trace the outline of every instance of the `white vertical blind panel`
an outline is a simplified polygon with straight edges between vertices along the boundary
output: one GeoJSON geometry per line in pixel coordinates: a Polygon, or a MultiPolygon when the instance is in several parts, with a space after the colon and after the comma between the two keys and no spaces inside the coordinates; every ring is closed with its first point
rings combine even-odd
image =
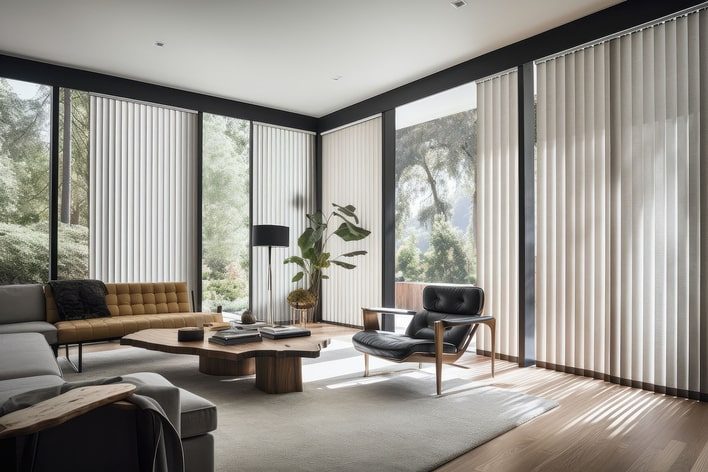
{"type": "Polygon", "coordinates": [[[194,277],[196,213],[196,114],[112,98],[92,95],[90,99],[90,235],[89,268],[90,276],[108,282],[173,281],[187,281],[190,287],[194,287],[194,277]]]}
{"type": "Polygon", "coordinates": [[[548,364],[571,366],[583,370],[603,372],[608,362],[607,337],[609,310],[609,139],[609,47],[605,43],[538,64],[537,161],[537,280],[536,294],[537,306],[536,347],[537,359],[548,364]]]}
{"type": "MultiPolygon", "coordinates": [[[[518,357],[518,229],[518,108],[517,73],[514,71],[477,83],[478,140],[477,189],[479,214],[476,226],[478,245],[478,285],[486,292],[485,311],[497,318],[496,345],[497,353],[513,357],[518,357]]],[[[491,338],[487,330],[479,329],[476,348],[491,351],[491,338]]]]}
{"type": "MultiPolygon", "coordinates": [[[[298,270],[294,264],[284,265],[283,261],[286,257],[299,254],[297,239],[307,226],[306,214],[315,211],[315,136],[310,133],[253,123],[253,224],[271,224],[288,226],[290,230],[290,248],[273,248],[272,260],[273,280],[273,320],[278,321],[290,320],[287,296],[291,290],[303,285],[303,281],[296,285],[290,281],[298,270]]],[[[251,307],[257,318],[265,321],[268,307],[267,277],[268,265],[268,248],[254,246],[252,256],[252,282],[251,307]]]]}
{"type": "Polygon", "coordinates": [[[322,203],[324,212],[330,212],[332,203],[343,205],[354,205],[361,220],[361,225],[371,231],[371,235],[362,241],[346,243],[336,236],[328,241],[328,251],[335,255],[356,250],[367,250],[368,254],[352,260],[357,266],[353,271],[333,266],[328,272],[331,278],[322,282],[322,320],[358,326],[362,325],[361,307],[381,305],[382,263],[382,121],[379,117],[323,135],[322,166],[322,203]]]}
{"type": "Polygon", "coordinates": [[[670,393],[706,391],[707,360],[705,344],[708,321],[706,302],[706,205],[706,126],[708,65],[707,12],[693,13],[538,65],[537,310],[537,357],[539,361],[657,387],[670,393]]]}

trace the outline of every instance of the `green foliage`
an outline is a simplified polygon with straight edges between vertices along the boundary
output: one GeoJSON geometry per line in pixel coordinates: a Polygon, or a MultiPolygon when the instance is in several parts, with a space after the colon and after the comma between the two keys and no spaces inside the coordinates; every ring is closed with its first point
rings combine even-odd
{"type": "Polygon", "coordinates": [[[325,250],[328,239],[335,235],[346,242],[359,241],[365,239],[370,234],[369,230],[359,226],[359,220],[354,206],[350,205],[343,206],[333,203],[334,208],[325,219],[324,213],[318,212],[306,215],[310,226],[305,229],[298,239],[298,246],[302,256],[290,256],[284,260],[284,264],[296,264],[302,269],[292,278],[292,282],[297,283],[307,275],[308,289],[314,296],[319,296],[320,280],[330,278],[322,272],[333,264],[349,270],[354,269],[356,265],[338,259],[344,257],[350,258],[367,254],[364,250],[351,251],[332,258],[330,253],[325,250]],[[328,235],[327,231],[332,218],[340,219],[340,224],[334,232],[328,235]]]}
{"type": "MultiPolygon", "coordinates": [[[[46,282],[48,278],[49,250],[49,242],[48,227],[42,223],[25,226],[14,224],[0,223],[0,284],[46,282]]],[[[62,279],[86,278],[88,271],[88,228],[81,226],[71,226],[62,224],[59,228],[59,245],[58,270],[62,279]]]]}
{"type": "Polygon", "coordinates": [[[421,281],[425,269],[422,265],[422,254],[416,243],[415,238],[412,236],[405,240],[398,250],[396,255],[397,267],[397,278],[407,281],[421,281]]]}
{"type": "MultiPolygon", "coordinates": [[[[475,109],[435,119],[398,130],[396,134],[396,231],[399,247],[396,259],[397,275],[408,281],[431,282],[468,282],[475,279],[476,267],[476,248],[474,227],[476,216],[477,111],[475,109]],[[452,223],[453,205],[460,194],[469,197],[469,222],[466,228],[455,228],[452,223]],[[416,243],[416,225],[408,226],[411,220],[418,223],[429,236],[428,247],[423,255],[416,243]]],[[[423,243],[425,249],[425,238],[419,238],[423,243]]]]}
{"type": "Polygon", "coordinates": [[[203,301],[214,308],[220,304],[228,311],[242,310],[248,306],[249,234],[249,135],[248,122],[211,114],[204,114],[203,204],[203,301]]]}
{"type": "Polygon", "coordinates": [[[0,79],[0,221],[7,223],[30,224],[48,221],[49,147],[48,134],[50,97],[51,89],[45,86],[39,87],[34,97],[25,99],[17,95],[11,82],[5,79],[0,79]]]}
{"type": "Polygon", "coordinates": [[[472,283],[474,279],[469,272],[470,262],[464,249],[465,243],[458,230],[439,214],[434,220],[431,235],[430,246],[424,255],[426,280],[444,283],[472,283]]]}

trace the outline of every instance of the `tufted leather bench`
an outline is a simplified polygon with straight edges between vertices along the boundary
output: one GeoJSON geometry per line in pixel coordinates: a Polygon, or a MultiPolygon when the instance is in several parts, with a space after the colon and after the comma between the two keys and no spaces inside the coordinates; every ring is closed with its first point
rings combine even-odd
{"type": "MultiPolygon", "coordinates": [[[[131,333],[150,328],[176,328],[190,326],[200,326],[207,322],[222,321],[221,313],[209,313],[193,312],[190,305],[187,284],[183,282],[167,282],[163,283],[107,283],[106,303],[110,312],[110,317],[65,321],[60,320],[50,285],[45,285],[46,311],[47,321],[54,324],[57,330],[57,345],[80,344],[90,342],[117,339],[131,333]]],[[[79,357],[79,369],[82,361],[79,357]]]]}

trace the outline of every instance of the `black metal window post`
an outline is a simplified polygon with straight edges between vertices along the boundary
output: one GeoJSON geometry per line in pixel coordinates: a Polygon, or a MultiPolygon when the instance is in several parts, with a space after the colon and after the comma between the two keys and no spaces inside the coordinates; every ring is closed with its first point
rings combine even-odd
{"type": "Polygon", "coordinates": [[[49,197],[49,270],[48,274],[49,280],[53,280],[57,279],[58,274],[58,198],[59,176],[59,130],[60,88],[57,86],[52,86],[50,132],[50,168],[49,197]]]}
{"type": "Polygon", "coordinates": [[[518,328],[518,366],[523,367],[535,364],[535,184],[535,132],[534,77],[533,62],[528,62],[518,67],[518,135],[519,211],[519,287],[518,328]]]}
{"type": "MultiPolygon", "coordinates": [[[[383,226],[382,249],[382,304],[386,307],[395,307],[395,302],[395,185],[395,166],[396,152],[395,140],[396,136],[395,121],[395,109],[390,109],[383,112],[382,123],[382,219],[383,226]]],[[[382,329],[386,331],[395,331],[395,315],[389,314],[382,314],[382,329]]]]}
{"type": "Polygon", "coordinates": [[[196,154],[196,178],[197,182],[196,197],[196,230],[194,246],[195,246],[195,266],[194,270],[196,299],[193,303],[193,309],[201,312],[203,299],[202,292],[203,288],[202,277],[203,243],[203,112],[199,111],[197,114],[197,130],[196,143],[197,147],[196,154]]]}

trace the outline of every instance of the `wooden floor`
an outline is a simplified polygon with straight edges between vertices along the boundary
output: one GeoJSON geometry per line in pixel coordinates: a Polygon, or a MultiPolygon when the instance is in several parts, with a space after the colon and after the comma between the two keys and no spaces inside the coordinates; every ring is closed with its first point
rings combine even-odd
{"type": "MultiPolygon", "coordinates": [[[[492,380],[489,373],[489,358],[470,353],[463,356],[459,363],[468,369],[445,365],[444,370],[458,369],[468,378],[499,387],[557,400],[559,407],[467,453],[437,470],[447,472],[570,471],[675,471],[708,472],[708,404],[666,396],[596,380],[534,367],[521,369],[509,362],[496,361],[496,377],[492,380]]],[[[336,336],[346,336],[357,331],[347,328],[327,326],[325,330],[336,336]]],[[[85,347],[86,352],[116,348],[106,343],[85,347]]]]}

